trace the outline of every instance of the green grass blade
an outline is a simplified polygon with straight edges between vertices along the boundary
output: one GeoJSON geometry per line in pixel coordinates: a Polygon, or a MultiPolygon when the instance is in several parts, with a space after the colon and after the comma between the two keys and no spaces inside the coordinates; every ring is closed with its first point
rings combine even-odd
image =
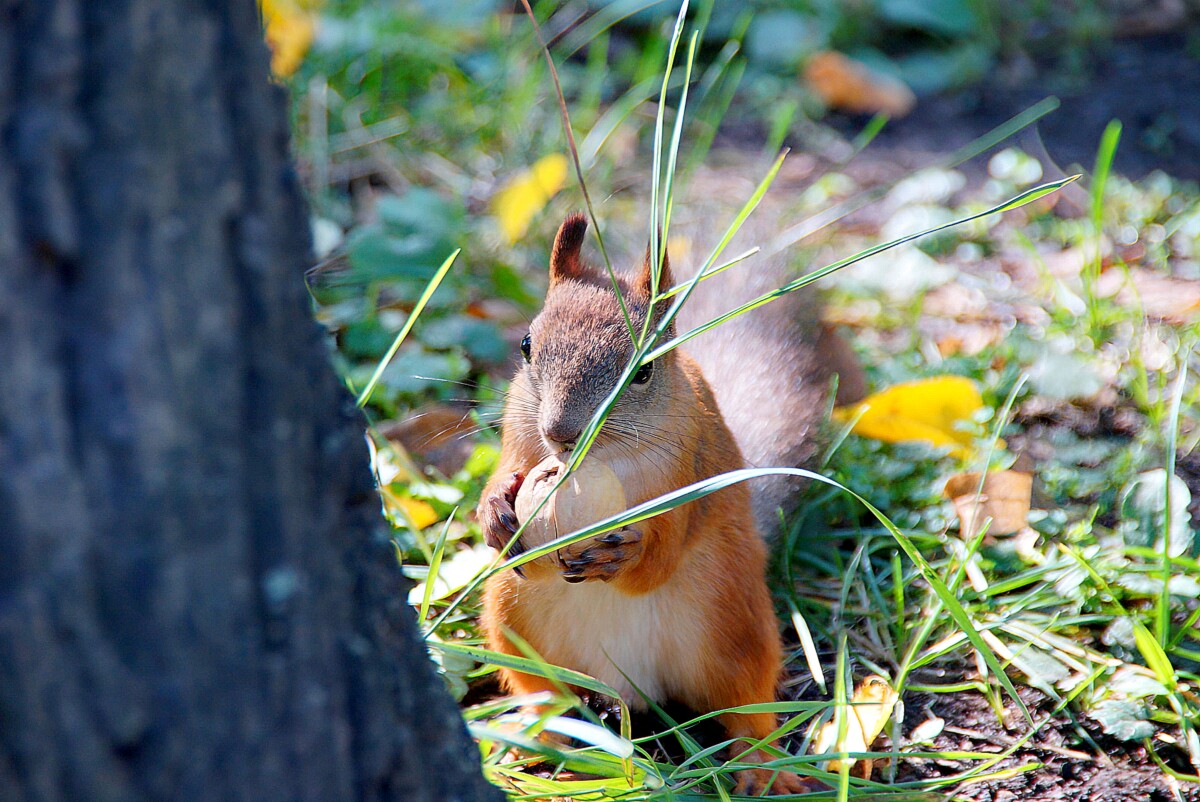
{"type": "Polygon", "coordinates": [[[849,712],[850,692],[848,688],[847,637],[844,631],[839,634],[838,642],[834,693],[836,728],[836,737],[833,747],[834,754],[827,757],[835,757],[838,761],[838,773],[837,802],[847,802],[849,794],[849,772],[850,768],[849,755],[844,750],[846,737],[849,725],[849,712]]]}
{"type": "MultiPolygon", "coordinates": [[[[859,210],[883,197],[900,179],[894,180],[863,191],[850,198],[787,228],[767,246],[767,252],[773,254],[784,250],[803,239],[859,210]]],[[[1037,121],[1059,107],[1059,100],[1050,96],[1013,117],[932,166],[943,169],[952,169],[983,153],[1037,121]]]]}
{"type": "Polygon", "coordinates": [[[521,751],[538,754],[565,767],[602,776],[611,775],[613,768],[610,762],[600,759],[598,755],[582,750],[566,750],[555,747],[550,742],[479,722],[468,722],[467,727],[473,738],[484,741],[496,742],[520,749],[521,751]]]}
{"type": "Polygon", "coordinates": [[[789,602],[792,624],[800,640],[803,653],[811,675],[822,693],[827,693],[826,679],[812,635],[805,619],[795,604],[789,602]]]}
{"type": "Polygon", "coordinates": [[[1165,647],[1170,639],[1170,584],[1172,565],[1170,552],[1173,532],[1172,485],[1174,481],[1182,401],[1188,377],[1190,359],[1195,343],[1187,347],[1179,361],[1179,374],[1167,421],[1168,432],[1166,448],[1164,515],[1164,528],[1160,553],[1160,578],[1162,585],[1156,605],[1155,632],[1158,644],[1165,647]]]}
{"type": "Polygon", "coordinates": [[[886,113],[880,113],[873,116],[855,138],[852,143],[852,153],[856,155],[866,148],[882,130],[891,119],[886,113]]]}
{"type": "Polygon", "coordinates": [[[653,272],[652,296],[656,297],[660,289],[659,279],[664,258],[666,254],[665,240],[669,235],[669,231],[678,157],[689,92],[698,44],[698,32],[694,32],[690,42],[685,68],[685,75],[671,140],[666,172],[663,202],[660,220],[663,241],[659,243],[659,250],[652,253],[656,261],[656,266],[653,272]]]}
{"type": "Polygon", "coordinates": [[[1169,658],[1156,638],[1136,617],[1130,617],[1136,646],[1158,681],[1169,691],[1176,686],[1175,671],[1169,658]]]}
{"type": "Polygon", "coordinates": [[[469,658],[485,664],[512,669],[532,675],[543,677],[567,685],[571,685],[598,693],[619,700],[620,696],[612,687],[583,673],[560,667],[541,661],[502,653],[479,647],[473,647],[458,643],[431,640],[427,642],[428,648],[469,658]]]}
{"type": "Polygon", "coordinates": [[[974,158],[1059,108],[1061,102],[1055,97],[1051,96],[1042,100],[968,144],[951,154],[944,162],[944,167],[956,167],[974,158]]]}
{"type": "MultiPolygon", "coordinates": [[[[690,0],[683,0],[678,13],[670,40],[667,61],[665,66],[659,98],[653,141],[651,180],[650,253],[660,269],[662,248],[659,239],[667,233],[662,230],[665,216],[665,209],[660,213],[660,202],[665,206],[665,200],[660,201],[660,192],[662,185],[662,156],[668,86],[675,61],[690,0]]],[[[676,120],[676,128],[682,125],[683,109],[682,104],[676,120]]],[[[657,293],[657,269],[652,272],[652,286],[657,293]]],[[[686,79],[683,89],[683,97],[685,101],[688,87],[686,79]]],[[[647,315],[646,327],[652,316],[647,315]]],[[[644,340],[645,327],[642,334],[644,340]]]]}
{"type": "MultiPolygon", "coordinates": [[[[730,260],[708,270],[698,273],[700,282],[710,278],[744,261],[760,252],[761,247],[755,246],[730,260]]],[[[660,293],[657,300],[664,300],[686,290],[690,284],[690,279],[689,282],[675,286],[660,293]]]]}
{"type": "Polygon", "coordinates": [[[635,524],[664,513],[738,483],[752,479],[781,474],[799,475],[812,478],[820,475],[800,469],[774,468],[747,468],[728,472],[697,482],[634,506],[620,513],[607,517],[588,526],[562,536],[541,546],[529,549],[503,563],[497,570],[519,566],[573,544],[594,536],[635,524]]]}
{"type": "Polygon", "coordinates": [[[1104,195],[1108,179],[1122,131],[1122,123],[1118,120],[1111,120],[1102,134],[1093,171],[1090,196],[1090,215],[1095,229],[1098,233],[1102,223],[1104,195]]]}
{"type": "Polygon", "coordinates": [[[872,247],[852,256],[823,267],[744,304],[650,351],[642,360],[642,364],[652,361],[688,341],[726,322],[846,267],[880,253],[929,235],[991,215],[1013,210],[1033,202],[1076,180],[1081,176],[1074,175],[1033,188],[999,205],[978,213],[971,215],[872,247]]]}
{"type": "Polygon", "coordinates": [[[462,248],[456,250],[444,261],[426,287],[398,335],[376,368],[373,374],[356,401],[357,407],[361,409],[365,406],[384,371],[410,332],[419,316],[460,253],[462,248]]]}
{"type": "Polygon", "coordinates": [[[575,739],[600,749],[618,758],[627,759],[634,755],[634,744],[614,734],[603,726],[575,719],[558,716],[546,722],[543,729],[575,739]]]}
{"type": "Polygon", "coordinates": [[[430,603],[433,595],[434,585],[438,576],[447,542],[447,538],[451,523],[454,521],[459,507],[455,507],[446,521],[433,550],[432,557],[429,563],[429,573],[427,577],[423,596],[419,610],[418,623],[422,625],[427,619],[430,603]]]}
{"type": "Polygon", "coordinates": [[[1119,120],[1112,120],[1106,127],[1101,137],[1094,166],[1090,189],[1090,217],[1095,243],[1094,253],[1081,273],[1083,292],[1087,305],[1089,329],[1095,332],[1099,317],[1098,301],[1093,287],[1100,276],[1102,257],[1103,205],[1105,192],[1112,165],[1120,138],[1122,126],[1119,120]]]}

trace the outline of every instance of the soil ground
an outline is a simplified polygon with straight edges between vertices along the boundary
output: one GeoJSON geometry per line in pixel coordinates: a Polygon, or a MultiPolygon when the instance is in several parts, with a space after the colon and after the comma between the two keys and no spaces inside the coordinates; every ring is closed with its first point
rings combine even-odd
{"type": "MultiPolygon", "coordinates": [[[[953,93],[921,98],[911,116],[888,123],[870,149],[911,151],[942,155],[964,145],[1047,96],[1058,96],[1062,106],[1016,140],[1027,152],[1059,166],[1065,174],[1071,165],[1092,166],[1102,131],[1113,118],[1123,122],[1122,140],[1114,162],[1114,171],[1137,179],[1156,169],[1182,179],[1200,179],[1200,62],[1190,41],[1197,31],[1181,32],[1113,41],[1104,50],[1091,54],[1089,75],[1077,78],[1064,78],[1053,63],[1028,63],[1018,77],[1002,69],[983,84],[953,93]]],[[[835,124],[848,133],[861,129],[861,121],[847,118],[835,124]]]]}
{"type": "MultiPolygon", "coordinates": [[[[1015,802],[1019,800],[1090,802],[1162,802],[1200,799],[1200,790],[1194,785],[1174,781],[1156,765],[1141,745],[1108,738],[1087,719],[1072,720],[1053,713],[1046,696],[1024,687],[1019,692],[1039,727],[1035,735],[1012,755],[999,762],[992,771],[1038,766],[1006,778],[964,785],[952,790],[952,798],[977,802],[1015,802]]],[[[1012,703],[1005,707],[1003,724],[982,694],[968,692],[933,696],[916,694],[905,700],[910,720],[905,721],[906,730],[933,714],[945,720],[946,726],[930,747],[939,751],[1004,752],[1030,729],[1012,703]]],[[[912,758],[899,765],[897,781],[927,779],[960,773],[970,767],[966,761],[931,760],[912,758]]],[[[1180,751],[1158,744],[1159,756],[1169,762],[1181,759],[1180,751]]],[[[1173,767],[1185,772],[1189,769],[1181,765],[1173,767]]]]}

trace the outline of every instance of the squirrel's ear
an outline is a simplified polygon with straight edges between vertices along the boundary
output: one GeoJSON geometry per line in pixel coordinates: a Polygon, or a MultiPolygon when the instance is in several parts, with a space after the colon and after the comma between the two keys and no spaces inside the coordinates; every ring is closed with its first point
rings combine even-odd
{"type": "Polygon", "coordinates": [[[565,219],[557,233],[551,254],[549,272],[551,286],[562,279],[585,277],[588,271],[581,258],[581,250],[588,223],[586,217],[581,213],[573,213],[565,219]]]}
{"type": "MultiPolygon", "coordinates": [[[[637,284],[637,290],[646,297],[649,298],[653,289],[652,278],[655,265],[655,259],[648,244],[637,284]]],[[[659,240],[663,248],[663,257],[658,285],[659,293],[673,286],[673,280],[670,268],[669,256],[666,250],[666,243],[662,241],[660,232],[659,240]]]]}

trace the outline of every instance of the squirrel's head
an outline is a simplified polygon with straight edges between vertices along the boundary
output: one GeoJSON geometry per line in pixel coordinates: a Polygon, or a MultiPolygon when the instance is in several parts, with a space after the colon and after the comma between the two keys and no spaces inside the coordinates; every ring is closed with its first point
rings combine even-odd
{"type": "MultiPolygon", "coordinates": [[[[650,305],[654,262],[648,250],[641,266],[629,275],[617,275],[616,283],[626,308],[624,312],[607,270],[586,264],[580,256],[588,221],[582,214],[573,214],[564,221],[556,236],[549,265],[549,287],[543,309],[533,321],[521,347],[527,384],[534,397],[526,400],[531,415],[536,407],[538,435],[553,452],[572,448],[596,410],[611,393],[635,351],[628,323],[640,337],[650,305]]],[[[670,382],[676,380],[674,354],[669,353],[639,369],[610,414],[600,439],[635,439],[639,433],[635,422],[649,416],[665,414],[670,382]]],[[[670,302],[655,303],[649,334],[660,322],[670,302]]],[[[662,290],[673,285],[665,254],[658,285],[662,290]]],[[[666,335],[674,336],[673,326],[666,335]]]]}

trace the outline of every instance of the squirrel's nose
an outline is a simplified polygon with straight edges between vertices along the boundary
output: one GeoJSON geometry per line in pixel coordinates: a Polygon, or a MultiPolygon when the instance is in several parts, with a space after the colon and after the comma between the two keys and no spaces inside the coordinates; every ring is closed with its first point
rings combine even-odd
{"type": "Polygon", "coordinates": [[[572,448],[580,438],[581,430],[578,426],[566,421],[555,421],[541,426],[541,433],[546,440],[567,448],[572,448]]]}

